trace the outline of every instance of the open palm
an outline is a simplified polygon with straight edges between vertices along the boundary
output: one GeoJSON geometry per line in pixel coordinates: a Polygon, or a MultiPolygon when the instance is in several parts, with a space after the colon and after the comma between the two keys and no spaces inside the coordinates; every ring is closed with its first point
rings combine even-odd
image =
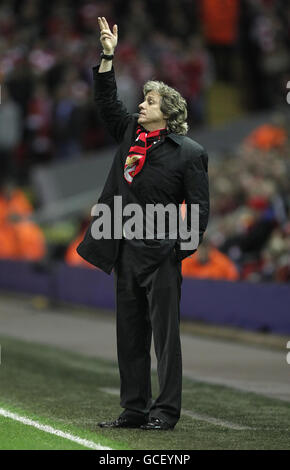
{"type": "Polygon", "coordinates": [[[98,21],[101,34],[100,39],[104,52],[108,54],[113,52],[117,45],[118,39],[118,29],[116,23],[113,27],[113,32],[111,32],[110,28],[107,21],[105,17],[98,17],[98,21]]]}

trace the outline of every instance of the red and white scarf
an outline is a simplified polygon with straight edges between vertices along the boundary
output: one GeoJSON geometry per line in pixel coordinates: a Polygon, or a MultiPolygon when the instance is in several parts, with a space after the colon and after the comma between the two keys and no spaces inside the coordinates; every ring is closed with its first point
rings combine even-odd
{"type": "Polygon", "coordinates": [[[124,177],[128,183],[128,184],[132,184],[133,179],[142,169],[144,165],[146,158],[147,151],[156,141],[160,140],[163,136],[167,134],[167,129],[165,128],[150,132],[146,131],[143,127],[138,126],[136,133],[136,138],[134,144],[130,149],[128,155],[126,159],[124,170],[124,177]]]}

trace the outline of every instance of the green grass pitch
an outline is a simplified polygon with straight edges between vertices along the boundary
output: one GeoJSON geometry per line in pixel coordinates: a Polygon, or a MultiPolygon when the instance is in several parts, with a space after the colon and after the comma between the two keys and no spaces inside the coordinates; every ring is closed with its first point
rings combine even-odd
{"type": "MultiPolygon", "coordinates": [[[[1,337],[2,357],[0,368],[0,408],[13,412],[54,428],[114,449],[170,450],[221,449],[290,449],[290,403],[216,385],[211,385],[184,378],[182,408],[196,415],[183,414],[174,431],[159,432],[134,429],[102,429],[97,426],[98,421],[117,418],[121,411],[118,396],[105,392],[104,388],[116,390],[119,386],[119,377],[116,363],[83,356],[58,349],[5,337],[1,337]],[[226,423],[242,426],[248,429],[231,429],[226,423]],[[197,415],[211,419],[195,419],[197,415]],[[210,422],[213,417],[216,421],[210,422]]],[[[0,449],[86,449],[78,444],[5,417],[0,416],[0,449]]],[[[156,373],[152,370],[153,398],[158,391],[156,373]]]]}

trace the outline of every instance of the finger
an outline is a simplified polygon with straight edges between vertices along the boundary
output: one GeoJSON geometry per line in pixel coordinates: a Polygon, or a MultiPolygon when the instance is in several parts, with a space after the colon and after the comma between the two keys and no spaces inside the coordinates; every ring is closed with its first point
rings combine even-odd
{"type": "Polygon", "coordinates": [[[118,35],[118,26],[115,24],[113,27],[113,33],[116,38],[118,35]]]}
{"type": "Polygon", "coordinates": [[[109,28],[107,28],[103,23],[103,27],[101,32],[106,32],[112,34],[109,28]]]}
{"type": "Polygon", "coordinates": [[[110,32],[110,28],[108,23],[105,17],[102,17],[103,23],[104,21],[105,28],[109,30],[110,32]]]}
{"type": "Polygon", "coordinates": [[[102,36],[101,39],[102,41],[106,40],[110,40],[111,42],[112,38],[112,37],[108,35],[104,35],[106,36],[102,36]]]}
{"type": "Polygon", "coordinates": [[[98,21],[100,30],[102,31],[104,29],[103,24],[101,17],[98,17],[98,21]]]}
{"type": "Polygon", "coordinates": [[[109,29],[105,28],[101,31],[101,34],[104,33],[113,35],[111,31],[109,29]]]}
{"type": "Polygon", "coordinates": [[[107,37],[108,38],[113,39],[113,37],[112,33],[111,33],[106,30],[104,31],[102,31],[101,34],[101,38],[107,37]]]}

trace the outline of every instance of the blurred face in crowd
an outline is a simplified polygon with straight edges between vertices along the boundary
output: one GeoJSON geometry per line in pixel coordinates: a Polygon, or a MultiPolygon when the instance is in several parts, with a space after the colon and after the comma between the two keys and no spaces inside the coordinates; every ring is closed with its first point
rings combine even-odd
{"type": "Polygon", "coordinates": [[[139,114],[138,123],[143,126],[146,130],[151,131],[157,130],[159,129],[166,128],[166,117],[160,109],[161,96],[155,91],[151,91],[146,94],[144,101],[139,105],[139,114]]]}

